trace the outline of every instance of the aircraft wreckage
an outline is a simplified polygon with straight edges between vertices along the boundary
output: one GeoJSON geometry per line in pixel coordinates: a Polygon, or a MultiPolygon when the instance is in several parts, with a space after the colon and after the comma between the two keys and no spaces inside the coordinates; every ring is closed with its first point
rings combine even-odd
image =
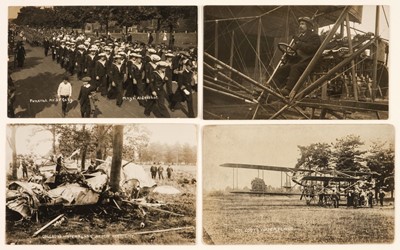
{"type": "MultiPolygon", "coordinates": [[[[145,227],[147,211],[150,210],[170,215],[183,217],[185,215],[168,210],[173,210],[165,204],[154,199],[151,194],[167,194],[174,195],[182,193],[179,190],[171,186],[157,186],[156,182],[146,173],[143,167],[132,162],[122,161],[120,181],[120,191],[115,193],[110,191],[109,184],[111,168],[111,157],[96,167],[96,171],[91,173],[85,172],[78,172],[76,168],[70,168],[63,166],[62,170],[57,174],[52,170],[56,167],[42,167],[39,173],[33,176],[27,182],[21,181],[15,181],[8,184],[6,196],[7,220],[13,220],[20,219],[20,221],[35,221],[46,220],[49,213],[49,209],[59,211],[60,214],[33,234],[33,238],[49,226],[58,222],[61,223],[67,219],[62,213],[65,209],[69,209],[95,206],[100,213],[107,214],[111,213],[106,211],[111,208],[117,211],[130,213],[134,211],[134,217],[140,221],[140,229],[145,227]]],[[[186,228],[175,228],[161,231],[175,230],[188,229],[186,228]]],[[[93,211],[93,209],[88,209],[88,211],[93,211]]],[[[151,231],[152,234],[157,231],[151,231]]]]}

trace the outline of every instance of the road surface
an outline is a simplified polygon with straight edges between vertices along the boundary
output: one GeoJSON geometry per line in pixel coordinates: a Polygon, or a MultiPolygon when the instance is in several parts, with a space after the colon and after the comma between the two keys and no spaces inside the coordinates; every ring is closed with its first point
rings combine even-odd
{"type": "MultiPolygon", "coordinates": [[[[61,101],[57,101],[57,91],[59,83],[61,83],[65,72],[51,57],[51,53],[45,58],[43,47],[33,47],[25,43],[26,57],[24,67],[14,69],[12,56],[9,61],[9,67],[11,70],[11,76],[14,82],[16,89],[16,99],[14,104],[15,112],[17,118],[62,118],[61,101]]],[[[98,107],[91,117],[100,118],[147,118],[144,114],[144,109],[138,104],[137,100],[124,100],[121,107],[116,106],[116,100],[110,100],[98,94],[99,102],[97,103],[98,107]]],[[[69,104],[67,118],[80,118],[80,106],[77,99],[82,82],[78,80],[76,74],[70,77],[70,82],[72,86],[72,103],[69,104]]],[[[187,112],[186,103],[182,103],[182,105],[178,105],[175,111],[170,113],[172,118],[187,118],[187,112]]],[[[197,114],[197,92],[194,95],[194,106],[195,114],[197,114]]],[[[149,116],[154,118],[153,113],[149,116]]],[[[174,89],[177,87],[175,83],[174,89]]]]}

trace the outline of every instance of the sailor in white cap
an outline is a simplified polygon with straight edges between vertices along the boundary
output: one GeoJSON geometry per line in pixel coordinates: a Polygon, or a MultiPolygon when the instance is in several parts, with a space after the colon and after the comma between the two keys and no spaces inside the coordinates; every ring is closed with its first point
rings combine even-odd
{"type": "Polygon", "coordinates": [[[111,83],[111,88],[107,96],[111,99],[116,98],[116,105],[120,108],[122,104],[123,90],[123,83],[125,82],[126,78],[126,69],[122,64],[122,56],[120,55],[114,55],[115,63],[111,66],[110,75],[109,75],[111,83]]]}
{"type": "Polygon", "coordinates": [[[193,74],[192,69],[193,65],[191,60],[187,59],[186,59],[184,60],[183,61],[183,70],[181,74],[179,75],[178,84],[178,88],[175,94],[172,102],[170,108],[172,110],[174,110],[177,103],[178,102],[186,102],[187,104],[188,116],[190,118],[194,118],[193,99],[192,93],[193,91],[192,87],[193,79],[193,74]]]}
{"type": "Polygon", "coordinates": [[[96,88],[100,91],[102,96],[106,96],[107,94],[107,76],[106,59],[106,55],[103,51],[102,53],[98,54],[98,58],[100,58],[96,61],[94,73],[96,85],[96,88]]]}
{"type": "Polygon", "coordinates": [[[89,53],[86,57],[85,59],[84,74],[86,76],[90,76],[88,77],[94,78],[94,70],[97,58],[96,57],[96,52],[97,50],[95,46],[91,46],[89,49],[89,53]]]}
{"type": "Polygon", "coordinates": [[[153,98],[147,102],[144,114],[149,117],[151,111],[156,117],[163,118],[169,118],[170,116],[169,112],[165,105],[166,91],[165,93],[164,86],[166,83],[165,74],[165,70],[168,65],[165,61],[160,61],[155,65],[157,65],[156,69],[153,73],[153,77],[151,78],[150,87],[151,94],[153,98]]]}
{"type": "Polygon", "coordinates": [[[86,48],[84,44],[81,44],[77,46],[78,50],[76,53],[75,60],[75,68],[77,72],[77,76],[79,80],[81,80],[83,76],[84,70],[84,61],[86,56],[85,51],[86,48]]]}

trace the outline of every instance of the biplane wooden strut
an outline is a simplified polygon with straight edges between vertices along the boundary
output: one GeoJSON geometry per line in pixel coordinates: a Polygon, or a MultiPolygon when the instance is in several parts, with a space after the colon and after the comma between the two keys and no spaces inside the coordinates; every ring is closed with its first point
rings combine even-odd
{"type": "MultiPolygon", "coordinates": [[[[309,64],[296,83],[288,98],[284,97],[276,88],[270,87],[273,78],[278,68],[281,64],[281,59],[277,66],[267,80],[265,85],[260,82],[233,68],[231,63],[228,65],[218,59],[218,46],[216,46],[215,57],[206,52],[204,53],[205,59],[210,60],[221,68],[215,68],[204,61],[204,66],[208,69],[215,72],[215,80],[210,76],[205,75],[204,86],[206,89],[241,100],[251,104],[257,104],[251,119],[255,119],[260,108],[265,109],[266,104],[260,103],[261,96],[266,93],[273,96],[285,104],[281,109],[277,110],[270,105],[267,106],[275,112],[269,119],[274,119],[280,116],[284,117],[283,112],[290,108],[294,110],[303,117],[307,119],[313,118],[313,113],[310,118],[300,107],[311,107],[313,110],[319,108],[324,111],[331,113],[336,117],[341,118],[345,117],[347,111],[369,111],[376,112],[379,119],[379,111],[388,111],[387,103],[375,103],[376,92],[378,88],[377,79],[377,50],[379,34],[379,6],[377,6],[376,13],[376,22],[375,35],[365,42],[354,47],[350,38],[348,40],[349,52],[345,59],[339,62],[328,71],[323,73],[320,78],[312,82],[305,88],[301,89],[304,83],[321,57],[328,44],[335,34],[339,27],[346,26],[347,37],[351,37],[349,15],[350,6],[346,6],[337,19],[334,25],[311,60],[309,64]],[[323,95],[321,100],[307,98],[307,96],[317,89],[326,86],[327,81],[338,76],[333,76],[341,71],[347,64],[351,64],[351,73],[354,96],[354,100],[343,100],[335,101],[329,100],[323,95]],[[372,102],[359,102],[357,82],[354,59],[373,45],[374,45],[373,50],[373,60],[372,81],[371,96],[372,102]],[[230,77],[232,73],[234,73],[252,86],[258,87],[262,92],[257,92],[248,89],[230,77]],[[246,93],[240,93],[229,89],[230,87],[240,89],[246,93]],[[342,117],[333,110],[340,110],[344,112],[344,117],[342,117]],[[219,71],[222,67],[230,73],[225,74],[219,71]],[[216,80],[218,75],[229,82],[216,80]],[[228,86],[228,89],[222,85],[228,86]]],[[[260,31],[257,37],[256,67],[259,62],[259,39],[260,31]]],[[[217,33],[215,43],[218,44],[217,33]]],[[[259,31],[262,22],[259,22],[259,31]]]]}
{"type": "MultiPolygon", "coordinates": [[[[339,189],[341,182],[346,182],[350,184],[345,190],[349,189],[358,183],[358,182],[363,180],[362,176],[375,176],[380,174],[373,172],[347,171],[329,170],[315,170],[299,168],[282,167],[263,165],[246,164],[230,163],[224,163],[219,166],[224,167],[233,168],[233,193],[259,194],[276,195],[301,195],[300,199],[302,199],[305,191],[308,187],[315,185],[316,182],[334,182],[339,183],[339,189]],[[238,168],[245,169],[251,169],[271,171],[276,171],[281,173],[281,188],[284,188],[288,191],[290,190],[295,186],[291,186],[290,181],[304,188],[302,193],[291,192],[281,192],[251,191],[243,191],[235,190],[235,169],[236,171],[236,186],[238,190],[238,168]],[[282,184],[282,173],[286,173],[285,185],[282,184]],[[290,172],[293,175],[289,175],[290,172]]],[[[332,189],[326,186],[323,186],[322,189],[332,189]]],[[[264,172],[263,174],[263,181],[264,179],[264,172]]]]}

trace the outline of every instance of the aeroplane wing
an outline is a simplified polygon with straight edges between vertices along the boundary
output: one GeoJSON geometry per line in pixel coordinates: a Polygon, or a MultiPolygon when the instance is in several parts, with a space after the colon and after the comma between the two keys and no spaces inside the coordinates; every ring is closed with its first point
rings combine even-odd
{"type": "Polygon", "coordinates": [[[251,164],[229,163],[225,163],[220,165],[222,167],[236,168],[251,169],[266,170],[270,171],[289,172],[300,172],[319,173],[323,174],[342,175],[342,174],[358,176],[379,175],[378,173],[374,172],[349,171],[346,170],[342,171],[337,171],[329,169],[323,170],[315,170],[300,168],[282,167],[278,166],[260,165],[251,164]]]}
{"type": "Polygon", "coordinates": [[[348,177],[330,176],[303,176],[301,180],[304,181],[310,180],[311,181],[347,181],[357,181],[361,179],[357,177],[348,177]]]}
{"type": "Polygon", "coordinates": [[[229,163],[225,163],[220,165],[221,167],[238,168],[250,169],[267,170],[271,171],[290,172],[298,172],[296,171],[303,172],[315,172],[314,170],[295,168],[283,167],[275,166],[259,165],[247,164],[229,163]]]}

